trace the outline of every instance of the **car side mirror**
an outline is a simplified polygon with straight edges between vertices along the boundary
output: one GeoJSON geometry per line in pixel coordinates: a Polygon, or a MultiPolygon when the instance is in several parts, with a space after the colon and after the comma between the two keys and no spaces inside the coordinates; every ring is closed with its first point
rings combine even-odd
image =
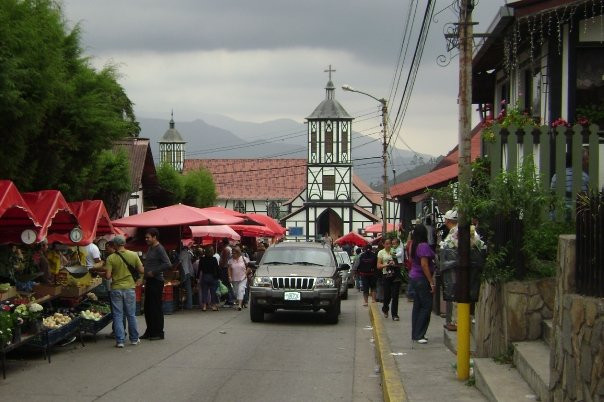
{"type": "Polygon", "coordinates": [[[340,263],[337,269],[339,271],[349,270],[350,269],[350,265],[345,263],[342,263],[341,265],[340,263]]]}

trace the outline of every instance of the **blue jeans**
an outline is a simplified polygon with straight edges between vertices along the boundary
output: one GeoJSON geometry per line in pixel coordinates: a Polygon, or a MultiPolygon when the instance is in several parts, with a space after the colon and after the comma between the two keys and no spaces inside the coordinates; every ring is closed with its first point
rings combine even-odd
{"type": "Polygon", "coordinates": [[[216,293],[218,285],[218,281],[212,274],[206,273],[208,274],[202,274],[200,286],[200,304],[205,305],[211,304],[213,305],[217,305],[219,301],[216,293]]]}
{"type": "Polygon", "coordinates": [[[412,318],[412,340],[418,340],[424,338],[428,328],[430,320],[433,301],[433,297],[430,284],[426,278],[424,277],[417,279],[409,279],[415,292],[415,296],[413,301],[412,318]]]}
{"type": "Polygon", "coordinates": [[[130,341],[134,342],[134,341],[138,340],[139,336],[135,314],[136,304],[135,289],[118,289],[110,291],[110,297],[113,313],[113,319],[116,343],[124,343],[125,337],[125,330],[123,320],[124,316],[126,317],[128,324],[128,332],[130,341]]]}
{"type": "Polygon", "coordinates": [[[181,288],[185,290],[186,296],[186,300],[184,305],[184,309],[192,309],[192,289],[191,276],[187,274],[187,275],[184,276],[184,280],[181,283],[181,288]]]}

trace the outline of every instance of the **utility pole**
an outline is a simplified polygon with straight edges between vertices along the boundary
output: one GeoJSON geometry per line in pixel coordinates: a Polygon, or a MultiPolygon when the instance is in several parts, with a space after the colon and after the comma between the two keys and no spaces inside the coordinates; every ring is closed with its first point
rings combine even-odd
{"type": "MultiPolygon", "coordinates": [[[[470,189],[471,179],[471,130],[472,54],[473,34],[472,11],[474,7],[474,0],[460,0],[460,11],[458,28],[459,36],[459,117],[459,155],[458,166],[459,170],[458,177],[461,206],[467,199],[467,193],[470,189]]],[[[457,317],[458,334],[457,341],[457,377],[461,380],[469,379],[470,353],[470,310],[469,287],[470,249],[470,221],[471,217],[467,215],[463,207],[458,210],[458,260],[457,293],[456,298],[458,302],[457,317]]]]}
{"type": "Polygon", "coordinates": [[[387,160],[387,148],[388,144],[387,133],[387,100],[383,98],[379,100],[382,105],[382,115],[383,137],[383,152],[382,156],[383,162],[383,204],[382,206],[383,210],[383,214],[382,239],[386,239],[387,230],[388,208],[387,210],[388,205],[387,196],[388,191],[387,160]]]}

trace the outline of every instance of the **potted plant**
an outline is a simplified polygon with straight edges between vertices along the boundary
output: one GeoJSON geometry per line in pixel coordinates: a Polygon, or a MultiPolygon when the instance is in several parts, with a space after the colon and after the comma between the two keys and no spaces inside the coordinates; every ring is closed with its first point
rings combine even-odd
{"type": "Polygon", "coordinates": [[[13,322],[12,314],[10,311],[10,307],[3,305],[0,311],[0,348],[1,348],[8,344],[12,341],[13,335],[12,336],[13,322]],[[8,309],[5,308],[8,307],[8,309]]]}

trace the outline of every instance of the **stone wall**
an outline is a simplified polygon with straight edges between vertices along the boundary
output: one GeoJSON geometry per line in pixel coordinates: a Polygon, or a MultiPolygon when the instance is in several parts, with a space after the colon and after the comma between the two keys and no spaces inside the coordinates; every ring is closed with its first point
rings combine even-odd
{"type": "Polygon", "coordinates": [[[555,278],[546,278],[537,280],[508,282],[503,285],[504,319],[505,340],[507,344],[518,341],[535,340],[541,338],[542,332],[542,322],[553,317],[555,289],[555,278]]]}
{"type": "Polygon", "coordinates": [[[558,265],[556,295],[556,302],[554,310],[552,347],[550,359],[550,382],[554,401],[591,401],[604,400],[604,299],[588,297],[575,294],[575,236],[560,236],[558,251],[558,265]]]}
{"type": "Polygon", "coordinates": [[[476,346],[476,356],[481,357],[495,357],[507,351],[508,347],[512,342],[539,339],[542,335],[542,320],[553,318],[555,287],[555,278],[550,278],[528,281],[516,281],[498,285],[482,283],[479,300],[476,306],[475,314],[477,325],[474,335],[476,346]]]}

